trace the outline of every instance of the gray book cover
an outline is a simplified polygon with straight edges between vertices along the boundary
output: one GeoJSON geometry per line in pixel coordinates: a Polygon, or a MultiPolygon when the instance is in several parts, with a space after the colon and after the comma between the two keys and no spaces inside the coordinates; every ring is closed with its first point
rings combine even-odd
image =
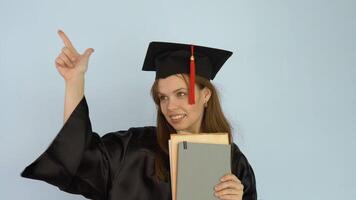
{"type": "Polygon", "coordinates": [[[231,145],[217,144],[189,143],[191,142],[180,142],[178,145],[178,158],[177,181],[177,200],[214,200],[219,199],[214,196],[214,186],[220,182],[219,179],[227,173],[231,173],[231,145]]]}

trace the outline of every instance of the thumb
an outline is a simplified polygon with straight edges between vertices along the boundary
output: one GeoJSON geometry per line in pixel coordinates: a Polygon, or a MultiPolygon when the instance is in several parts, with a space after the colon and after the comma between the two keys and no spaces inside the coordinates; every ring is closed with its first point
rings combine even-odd
{"type": "Polygon", "coordinates": [[[90,56],[94,51],[94,49],[93,48],[89,48],[85,50],[87,51],[84,52],[84,56],[88,58],[90,57],[90,56]]]}

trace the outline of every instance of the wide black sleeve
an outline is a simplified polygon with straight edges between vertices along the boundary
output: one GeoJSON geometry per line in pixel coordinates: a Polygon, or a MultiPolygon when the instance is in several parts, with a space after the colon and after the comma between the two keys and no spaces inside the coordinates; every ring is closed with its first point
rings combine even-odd
{"type": "Polygon", "coordinates": [[[244,189],[243,200],[257,200],[256,182],[254,172],[247,159],[245,156],[239,149],[235,143],[233,143],[232,146],[232,171],[241,181],[244,187],[244,189]]]}
{"type": "Polygon", "coordinates": [[[89,115],[88,105],[84,96],[61,129],[55,138],[44,153],[28,166],[24,170],[20,175],[23,177],[40,180],[56,186],[61,190],[75,194],[80,194],[90,199],[101,200],[107,199],[109,189],[111,186],[111,181],[115,172],[112,171],[114,164],[117,169],[123,159],[123,153],[128,142],[123,137],[121,141],[112,141],[113,135],[107,134],[102,138],[96,133],[92,131],[89,115]],[[114,156],[117,159],[113,160],[114,156]]]}

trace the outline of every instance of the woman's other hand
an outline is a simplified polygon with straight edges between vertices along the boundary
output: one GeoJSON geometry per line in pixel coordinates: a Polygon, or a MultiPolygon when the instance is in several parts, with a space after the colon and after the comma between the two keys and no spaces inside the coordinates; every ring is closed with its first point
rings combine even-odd
{"type": "Polygon", "coordinates": [[[220,180],[219,184],[216,185],[214,189],[215,189],[215,191],[214,195],[218,198],[222,200],[242,200],[243,193],[243,189],[244,187],[241,182],[234,174],[230,173],[225,175],[220,179],[220,180]]]}
{"type": "Polygon", "coordinates": [[[64,44],[64,46],[55,61],[55,65],[57,69],[61,75],[65,80],[66,81],[73,80],[71,79],[76,78],[79,76],[84,76],[85,72],[87,71],[88,63],[90,55],[94,52],[94,49],[90,48],[86,49],[86,51],[82,54],[78,53],[71,42],[67,36],[63,31],[59,30],[58,33],[64,44]]]}

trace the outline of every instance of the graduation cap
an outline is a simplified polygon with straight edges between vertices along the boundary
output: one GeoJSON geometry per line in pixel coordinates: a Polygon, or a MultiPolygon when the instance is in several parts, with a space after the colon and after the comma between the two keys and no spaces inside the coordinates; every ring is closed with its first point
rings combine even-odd
{"type": "Polygon", "coordinates": [[[178,74],[182,73],[189,74],[190,83],[189,86],[189,104],[195,104],[195,94],[194,90],[195,76],[198,75],[203,77],[209,80],[213,80],[217,73],[225,62],[232,54],[232,52],[220,49],[200,46],[190,44],[186,44],[162,42],[151,42],[148,47],[142,70],[145,71],[156,71],[156,75],[155,79],[164,78],[174,74],[178,74]]]}

